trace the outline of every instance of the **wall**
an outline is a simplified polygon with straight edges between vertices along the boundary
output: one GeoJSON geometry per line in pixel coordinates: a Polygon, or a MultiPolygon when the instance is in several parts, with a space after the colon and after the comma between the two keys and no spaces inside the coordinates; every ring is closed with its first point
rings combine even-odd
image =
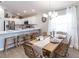
{"type": "Polygon", "coordinates": [[[4,20],[4,10],[0,5],[0,31],[3,31],[4,29],[4,22],[3,24],[4,20]]]}
{"type": "Polygon", "coordinates": [[[42,22],[42,15],[37,15],[36,18],[37,16],[36,20],[39,20],[37,22],[38,28],[39,26],[42,30],[42,32],[47,32],[48,30],[48,18],[46,22],[42,22]]]}
{"type": "Polygon", "coordinates": [[[41,19],[42,19],[42,14],[41,14],[39,15],[38,15],[30,17],[24,19],[24,21],[28,20],[30,24],[38,24],[36,26],[41,28],[42,32],[45,32],[46,31],[47,33],[48,29],[48,18],[47,20],[44,24],[41,19]]]}
{"type": "MultiPolygon", "coordinates": [[[[79,6],[77,6],[77,28],[78,32],[77,30],[78,34],[78,43],[79,41],[79,6]]],[[[79,42],[78,45],[79,47],[79,42]]]]}
{"type": "MultiPolygon", "coordinates": [[[[0,6],[0,31],[3,31],[4,30],[4,8],[3,8],[0,6]]],[[[1,38],[0,38],[0,48],[3,47],[3,39],[1,40],[1,38]]],[[[0,50],[1,50],[1,49],[0,50]]]]}

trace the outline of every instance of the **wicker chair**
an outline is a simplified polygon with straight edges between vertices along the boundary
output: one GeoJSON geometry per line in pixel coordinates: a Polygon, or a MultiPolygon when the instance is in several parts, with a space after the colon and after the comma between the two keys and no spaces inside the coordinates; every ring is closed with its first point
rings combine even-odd
{"type": "Polygon", "coordinates": [[[67,37],[67,33],[65,32],[57,31],[56,33],[55,31],[54,37],[58,38],[59,39],[66,39],[67,37]]]}
{"type": "Polygon", "coordinates": [[[42,34],[43,36],[47,36],[48,35],[47,32],[43,32],[42,34]]]}
{"type": "Polygon", "coordinates": [[[37,36],[38,38],[39,34],[40,33],[34,32],[36,33],[32,33],[31,36],[31,40],[35,40],[37,36]]]}
{"type": "Polygon", "coordinates": [[[33,45],[31,43],[27,42],[23,44],[24,49],[25,53],[28,57],[32,58],[43,57],[38,53],[37,53],[36,49],[35,51],[33,45]]]}
{"type": "Polygon", "coordinates": [[[71,41],[71,36],[68,43],[68,44],[62,42],[55,51],[55,57],[59,56],[62,57],[66,57],[68,53],[68,49],[70,45],[71,41]]]}
{"type": "Polygon", "coordinates": [[[64,32],[59,31],[55,33],[60,34],[66,35],[66,33],[64,32]]]}

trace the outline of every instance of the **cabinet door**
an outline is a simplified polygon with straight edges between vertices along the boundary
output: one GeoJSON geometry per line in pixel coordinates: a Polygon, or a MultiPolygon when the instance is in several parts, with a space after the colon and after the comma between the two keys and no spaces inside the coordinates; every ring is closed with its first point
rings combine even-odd
{"type": "Polygon", "coordinates": [[[0,18],[0,31],[3,31],[4,29],[4,22],[2,18],[0,18]]]}
{"type": "Polygon", "coordinates": [[[0,8],[0,31],[3,31],[4,29],[4,9],[2,9],[1,5],[0,8]]]}

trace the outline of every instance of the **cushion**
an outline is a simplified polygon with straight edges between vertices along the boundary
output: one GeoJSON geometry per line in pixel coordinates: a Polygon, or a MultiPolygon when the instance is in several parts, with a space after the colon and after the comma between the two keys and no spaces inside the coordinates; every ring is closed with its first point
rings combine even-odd
{"type": "Polygon", "coordinates": [[[64,39],[68,36],[60,34],[59,34],[55,34],[55,37],[59,39],[64,39]]]}
{"type": "Polygon", "coordinates": [[[58,42],[58,43],[62,41],[62,38],[61,40],[55,37],[49,40],[54,43],[54,42],[58,42]]]}

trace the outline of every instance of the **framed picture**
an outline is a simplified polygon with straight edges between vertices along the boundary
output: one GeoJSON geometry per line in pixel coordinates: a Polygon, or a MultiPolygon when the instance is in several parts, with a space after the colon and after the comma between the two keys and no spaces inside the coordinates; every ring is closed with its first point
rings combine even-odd
{"type": "Polygon", "coordinates": [[[42,17],[42,22],[46,22],[47,18],[46,17],[42,17]]]}

